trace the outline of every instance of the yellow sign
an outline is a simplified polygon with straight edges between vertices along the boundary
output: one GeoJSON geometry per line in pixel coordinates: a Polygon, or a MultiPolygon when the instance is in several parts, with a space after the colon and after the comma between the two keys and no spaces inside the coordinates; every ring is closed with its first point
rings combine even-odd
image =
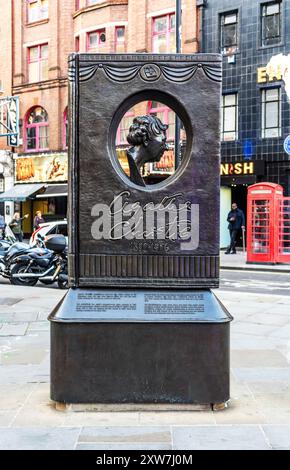
{"type": "Polygon", "coordinates": [[[270,82],[281,81],[283,77],[282,76],[282,70],[281,65],[277,64],[276,66],[260,67],[257,70],[257,83],[266,83],[270,82]]]}
{"type": "Polygon", "coordinates": [[[220,174],[221,176],[242,175],[253,175],[254,173],[254,162],[240,162],[238,163],[225,163],[221,164],[220,174]]]}

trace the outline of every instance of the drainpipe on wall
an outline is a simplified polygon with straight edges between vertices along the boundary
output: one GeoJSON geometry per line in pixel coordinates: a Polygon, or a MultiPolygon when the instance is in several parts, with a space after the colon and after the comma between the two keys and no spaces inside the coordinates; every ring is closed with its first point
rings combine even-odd
{"type": "Polygon", "coordinates": [[[205,52],[204,49],[204,9],[207,5],[207,0],[196,0],[196,4],[198,11],[198,36],[199,52],[205,52]]]}

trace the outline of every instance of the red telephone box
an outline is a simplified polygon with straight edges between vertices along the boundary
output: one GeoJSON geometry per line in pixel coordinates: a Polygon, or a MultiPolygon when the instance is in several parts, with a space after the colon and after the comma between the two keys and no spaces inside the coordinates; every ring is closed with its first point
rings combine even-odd
{"type": "Polygon", "coordinates": [[[273,264],[281,262],[290,262],[290,198],[283,197],[283,189],[281,185],[270,183],[258,183],[248,187],[247,214],[247,262],[252,263],[268,263],[273,264]]]}
{"type": "Polygon", "coordinates": [[[252,185],[248,188],[247,229],[247,262],[266,263],[276,263],[276,257],[277,243],[275,243],[275,235],[277,231],[276,227],[277,221],[277,216],[279,213],[280,202],[283,197],[283,189],[280,185],[271,183],[260,183],[252,185]]]}
{"type": "Polygon", "coordinates": [[[279,223],[278,232],[278,239],[277,262],[282,263],[290,263],[290,197],[283,197],[280,201],[279,223]]]}

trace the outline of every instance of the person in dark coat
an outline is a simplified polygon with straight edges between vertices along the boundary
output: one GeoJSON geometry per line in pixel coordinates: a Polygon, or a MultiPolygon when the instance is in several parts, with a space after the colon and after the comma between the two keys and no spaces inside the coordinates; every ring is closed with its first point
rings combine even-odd
{"type": "Polygon", "coordinates": [[[232,203],[232,209],[229,213],[227,219],[229,223],[228,227],[230,236],[230,245],[226,251],[225,254],[236,254],[236,248],[237,236],[240,229],[245,229],[245,217],[243,211],[239,209],[236,203],[232,203]]]}

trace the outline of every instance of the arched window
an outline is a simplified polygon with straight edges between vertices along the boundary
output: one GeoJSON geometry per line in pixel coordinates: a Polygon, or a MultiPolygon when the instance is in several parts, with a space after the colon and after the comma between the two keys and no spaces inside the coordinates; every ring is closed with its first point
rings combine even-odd
{"type": "Polygon", "coordinates": [[[68,148],[68,109],[67,106],[64,112],[63,119],[63,148],[66,149],[68,148]]]}
{"type": "Polygon", "coordinates": [[[148,112],[153,115],[159,118],[162,122],[163,123],[168,125],[169,127],[167,133],[167,140],[170,141],[174,140],[175,136],[175,112],[163,104],[155,101],[149,101],[148,104],[148,112]]]}
{"type": "Polygon", "coordinates": [[[46,111],[41,107],[37,106],[28,111],[25,122],[25,147],[26,151],[35,152],[49,149],[49,128],[48,115],[46,111]]]}

